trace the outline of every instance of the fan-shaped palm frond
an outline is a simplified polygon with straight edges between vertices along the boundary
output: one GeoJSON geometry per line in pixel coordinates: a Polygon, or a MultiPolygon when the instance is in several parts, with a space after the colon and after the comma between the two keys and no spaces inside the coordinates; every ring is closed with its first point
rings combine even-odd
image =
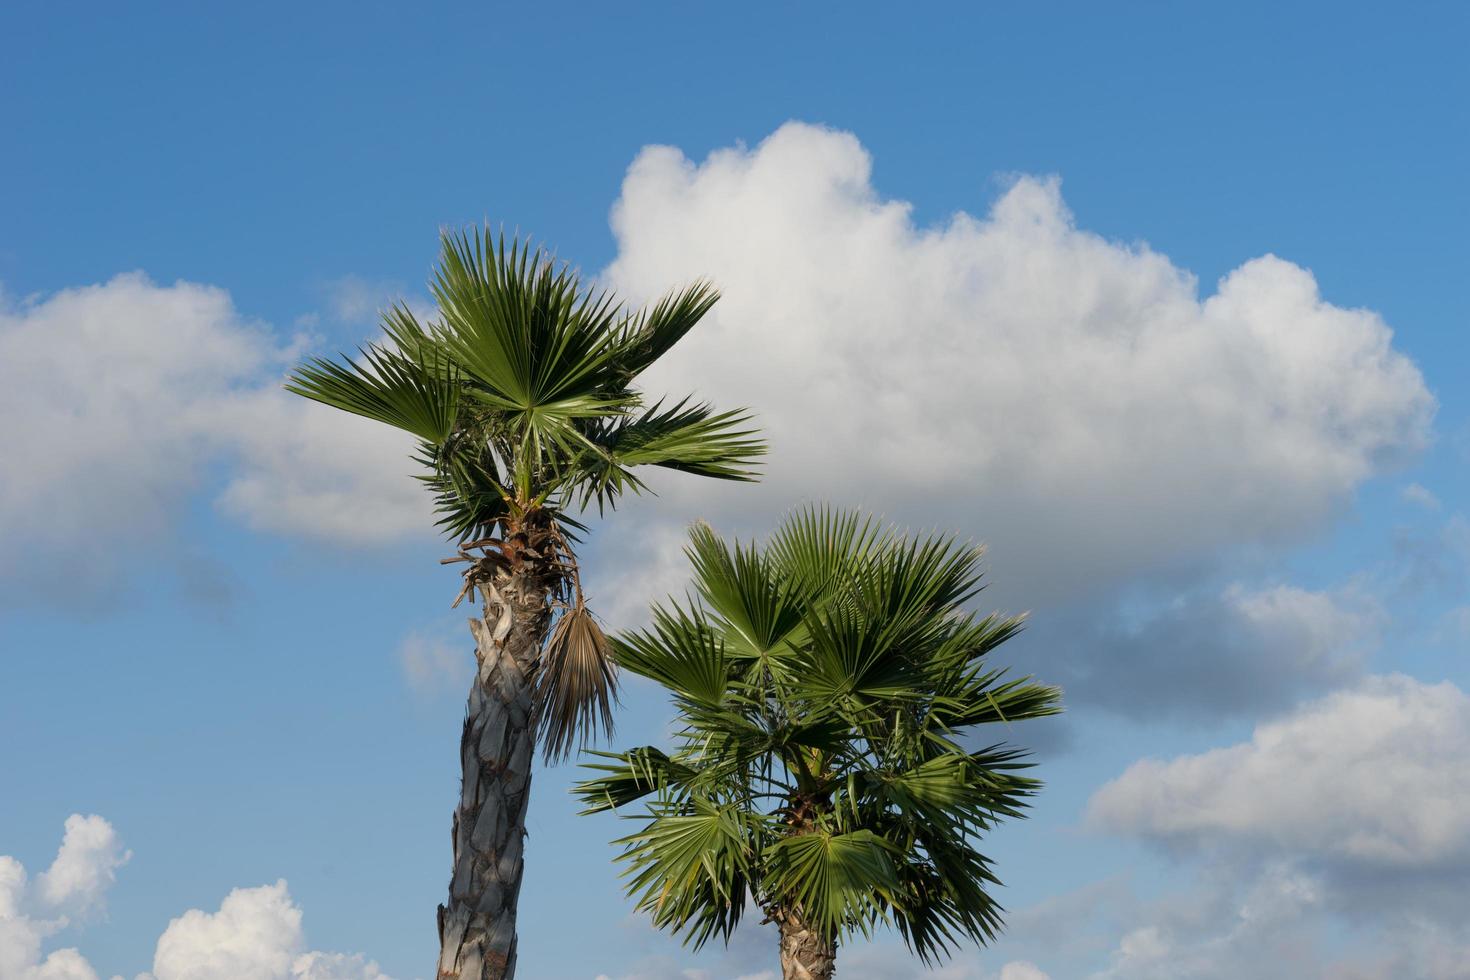
{"type": "Polygon", "coordinates": [[[828,943],[887,922],[928,962],[966,941],[987,942],[1000,926],[1001,910],[989,893],[997,882],[978,841],[999,819],[1019,817],[1040,784],[1025,775],[1024,752],[1001,744],[975,750],[964,745],[975,726],[1044,717],[1059,711],[1059,691],[991,665],[990,654],[1020,630],[1021,618],[971,615],[962,608],[980,589],[979,550],[940,534],[913,539],[856,514],[811,507],[788,517],[765,548],[725,543],[703,524],[691,530],[687,551],[694,569],[693,605],[656,605],[652,627],[613,640],[623,667],[667,686],[680,713],[675,747],[669,754],[650,746],[600,758],[578,790],[590,812],[646,802],[628,815],[640,828],[621,840],[640,907],[696,945],[727,934],[737,896],[747,894],[784,928],[812,930],[828,943]]]}
{"type": "Polygon", "coordinates": [[[486,230],[444,233],[441,256],[430,286],[439,318],[426,324],[402,303],[383,313],[386,341],[363,349],[357,358],[311,359],[294,370],[285,387],[302,396],[409,431],[420,440],[418,476],[433,495],[441,529],[460,542],[497,540],[507,566],[539,565],[550,596],[567,610],[555,618],[536,687],[543,744],[551,757],[565,754],[586,735],[610,726],[616,674],[608,645],[575,585],[576,558],[568,542],[580,527],[575,514],[595,501],[602,512],[624,494],[648,489],[638,470],[651,465],[719,479],[750,480],[765,448],[745,410],[717,411],[690,399],[643,408],[643,394],[633,387],[636,377],[688,333],[713,306],[719,293],[702,281],[671,293],[643,312],[629,312],[609,293],[585,288],[574,271],[533,246],[486,230]],[[534,525],[555,533],[538,549],[514,544],[518,532],[534,525]]]}
{"type": "Polygon", "coordinates": [[[719,292],[708,282],[696,282],[682,289],[667,294],[652,307],[625,321],[617,340],[616,363],[629,380],[641,373],[663,356],[705,316],[719,299],[719,292]]]}
{"type": "Polygon", "coordinates": [[[402,429],[429,443],[439,444],[449,438],[457,420],[460,393],[452,364],[435,349],[423,348],[408,356],[383,347],[374,346],[360,350],[361,360],[344,358],[342,365],[315,357],[298,368],[286,385],[287,391],[402,429]]]}

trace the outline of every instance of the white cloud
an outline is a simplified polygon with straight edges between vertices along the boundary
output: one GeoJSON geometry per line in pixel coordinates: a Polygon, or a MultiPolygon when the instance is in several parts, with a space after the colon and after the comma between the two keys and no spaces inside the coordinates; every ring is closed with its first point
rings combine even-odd
{"type": "Polygon", "coordinates": [[[301,909],[291,900],[285,880],[272,885],[232,890],[214,914],[194,909],[171,921],[158,942],[152,971],[154,980],[389,980],[374,963],[359,956],[305,951],[301,909]]]}
{"type": "Polygon", "coordinates": [[[276,980],[290,975],[292,966],[304,945],[301,925],[302,913],[291,901],[284,880],[273,885],[232,891],[213,914],[195,908],[172,920],[156,944],[153,972],[157,980],[224,980],[276,980]]]}
{"type": "Polygon", "coordinates": [[[99,907],[107,890],[115,883],[117,870],[131,858],[131,853],[124,850],[114,828],[101,816],[73,814],[66,820],[64,838],[56,858],[48,870],[39,877],[37,883],[41,899],[51,908],[83,915],[99,907]]]}
{"type": "MultiPolygon", "coordinates": [[[[648,147],[631,166],[613,217],[620,250],[606,278],[638,298],[699,275],[712,277],[726,293],[714,315],[650,375],[651,390],[695,390],[722,405],[752,405],[774,443],[765,486],[721,486],[675,475],[656,511],[668,527],[705,513],[757,530],[804,497],[867,504],[909,523],[955,527],[990,539],[1001,585],[1029,606],[1171,568],[1208,565],[1236,546],[1275,547],[1322,523],[1363,480],[1424,445],[1434,404],[1413,364],[1392,349],[1390,331],[1374,312],[1337,308],[1319,297],[1311,273],[1271,256],[1241,265],[1202,300],[1191,275],[1146,247],[1115,244],[1076,227],[1054,181],[1021,177],[983,219],[960,213],[942,228],[917,229],[905,203],[882,199],[870,185],[870,160],[853,136],[792,123],[752,150],[722,150],[697,167],[671,148],[648,147]]],[[[211,463],[227,462],[220,506],[256,529],[360,544],[429,533],[428,503],[411,473],[406,436],[281,393],[278,378],[301,351],[239,314],[223,289],[188,283],[161,286],[136,273],[0,309],[0,455],[15,462],[0,485],[0,524],[9,544],[0,574],[47,591],[105,589],[120,577],[124,543],[158,548],[211,463]]],[[[362,317],[381,286],[350,277],[330,287],[337,316],[362,317]]]]}
{"type": "Polygon", "coordinates": [[[1028,604],[1161,570],[1213,563],[1221,552],[1243,546],[1278,547],[1322,525],[1364,479],[1425,446],[1435,403],[1413,363],[1392,348],[1390,330],[1374,312],[1335,307],[1321,298],[1310,272],[1271,255],[1240,265],[1202,300],[1192,276],[1149,248],[1112,243],[1076,227],[1054,180],[1020,177],[983,219],[960,213],[941,228],[918,229],[905,202],[883,199],[870,184],[871,160],[853,135],[789,123],[754,149],[724,149],[697,166],[672,147],[647,147],[629,170],[612,218],[620,250],[606,277],[632,297],[646,298],[680,281],[709,276],[725,294],[710,318],[649,375],[653,390],[696,391],[722,405],[752,405],[772,440],[768,476],[761,488],[670,487],[684,513],[759,515],[760,524],[807,496],[868,504],[907,522],[957,526],[990,539],[997,572],[1028,604]]]}
{"type": "Polygon", "coordinates": [[[1410,922],[1383,935],[1379,948],[1367,954],[1341,959],[1326,968],[1322,975],[1333,980],[1470,980],[1470,938],[1462,928],[1450,927],[1421,922],[1410,922]]]}
{"type": "Polygon", "coordinates": [[[1452,683],[1426,684],[1401,675],[1368,678],[1356,686],[1302,706],[1284,718],[1257,726],[1251,741],[1173,760],[1141,760],[1095,793],[1088,807],[1092,825],[1173,845],[1202,848],[1238,846],[1253,852],[1275,852],[1311,859],[1344,871],[1441,873],[1470,864],[1470,698],[1452,683]]]}
{"type": "Polygon", "coordinates": [[[172,920],[157,943],[151,980],[390,980],[375,963],[361,956],[305,950],[301,910],[291,899],[284,879],[272,885],[234,889],[222,902],[219,910],[211,914],[195,908],[172,920]]]}
{"type": "Polygon", "coordinates": [[[236,465],[218,501],[223,510],[255,529],[352,546],[381,544],[416,534],[433,535],[432,501],[420,482],[410,478],[417,468],[410,458],[414,450],[412,437],[384,425],[317,404],[285,392],[274,383],[213,402],[208,407],[213,432],[222,452],[234,457],[236,465]]]}
{"type": "Polygon", "coordinates": [[[76,948],[60,948],[42,956],[43,943],[71,925],[66,914],[81,915],[100,908],[108,887],[114,882],[115,872],[130,856],[122,850],[112,827],[99,816],[72,815],[66,822],[65,837],[50,868],[31,886],[23,864],[11,856],[0,856],[0,978],[7,980],[98,980],[95,972],[76,948]]]}
{"type": "Polygon", "coordinates": [[[105,284],[65,290],[39,302],[0,308],[0,413],[7,421],[0,433],[0,457],[6,460],[5,480],[0,480],[0,526],[8,540],[0,573],[31,567],[38,552],[53,563],[46,573],[75,583],[109,562],[110,549],[98,542],[144,541],[165,531],[183,494],[194,485],[200,471],[197,407],[267,366],[272,350],[263,330],[237,315],[223,290],[186,283],[160,288],[139,274],[120,276],[105,284]]]}
{"type": "Polygon", "coordinates": [[[257,527],[349,542],[381,540],[425,528],[429,507],[419,486],[409,478],[408,442],[386,429],[289,395],[279,388],[281,374],[300,353],[300,344],[285,344],[237,312],[225,290],[184,282],[162,287],[135,273],[18,304],[0,304],[0,457],[6,460],[5,478],[0,481],[0,533],[7,539],[0,574],[43,592],[105,593],[135,556],[122,545],[144,546],[155,553],[173,532],[186,495],[198,487],[208,465],[222,459],[234,463],[224,491],[223,506],[257,527]]]}
{"type": "MultiPolygon", "coordinates": [[[[284,880],[273,885],[232,890],[213,914],[193,908],[171,921],[157,943],[152,973],[140,975],[136,980],[393,980],[363,956],[307,950],[302,927],[302,912],[291,899],[284,880]]],[[[0,856],[0,980],[97,980],[98,975],[77,948],[56,949],[42,957],[44,941],[73,925],[66,915],[80,915],[99,909],[120,868],[129,858],[112,826],[100,816],[71,815],[66,822],[65,836],[51,867],[30,886],[24,866],[13,857],[0,856]]]]}
{"type": "Polygon", "coordinates": [[[998,980],[1050,980],[1049,976],[1033,963],[1026,961],[1015,961],[1004,965],[999,973],[998,980]]]}
{"type": "Polygon", "coordinates": [[[1206,876],[1204,886],[1192,893],[1173,895],[1155,904],[1146,924],[1136,925],[1120,937],[1105,969],[1093,974],[1094,980],[1222,980],[1229,977],[1285,978],[1320,975],[1308,966],[1318,961],[1317,930],[1320,924],[1314,917],[1321,903],[1319,884],[1288,865],[1272,865],[1244,884],[1228,873],[1206,876]]]}
{"type": "MultiPolygon", "coordinates": [[[[683,597],[689,587],[691,572],[690,562],[683,550],[688,542],[686,526],[669,523],[650,523],[639,516],[647,514],[648,502],[634,504],[634,511],[627,520],[615,518],[595,528],[595,556],[583,578],[589,601],[608,629],[628,629],[645,625],[652,603],[662,603],[668,596],[683,597]]],[[[651,501],[655,509],[661,501],[651,501]]]]}
{"type": "Polygon", "coordinates": [[[368,960],[361,954],[350,954],[311,952],[298,957],[292,964],[292,980],[393,980],[380,970],[375,962],[368,960]]]}

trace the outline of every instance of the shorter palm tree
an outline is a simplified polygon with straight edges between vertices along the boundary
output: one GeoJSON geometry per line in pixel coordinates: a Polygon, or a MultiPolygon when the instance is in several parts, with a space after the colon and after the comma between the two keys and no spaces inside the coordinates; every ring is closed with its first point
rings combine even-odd
{"type": "Polygon", "coordinates": [[[1023,752],[1000,743],[974,748],[968,735],[978,726],[1040,717],[1060,712],[1060,691],[988,666],[988,654],[1020,629],[1021,618],[971,615],[961,607],[980,590],[979,550],[944,536],[909,538],[855,515],[811,508],[788,518],[765,548],[728,546],[703,525],[693,528],[687,552],[694,566],[696,598],[654,607],[652,627],[613,640],[622,667],[668,687],[678,710],[677,746],[670,755],[653,746],[599,755],[598,775],[576,787],[590,814],[645,799],[635,832],[620,839],[629,892],[659,927],[675,931],[698,948],[715,935],[728,941],[750,902],[779,927],[783,977],[815,980],[833,976],[838,941],[888,922],[926,964],[949,954],[961,941],[988,942],[1001,924],[1001,909],[989,892],[999,882],[977,843],[1003,817],[1019,817],[1040,783],[1021,774],[1023,752]]]}

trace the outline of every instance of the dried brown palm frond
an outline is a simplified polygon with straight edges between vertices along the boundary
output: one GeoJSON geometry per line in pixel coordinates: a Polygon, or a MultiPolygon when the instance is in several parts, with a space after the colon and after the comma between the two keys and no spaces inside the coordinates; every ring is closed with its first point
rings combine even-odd
{"type": "Polygon", "coordinates": [[[535,681],[535,697],[538,708],[538,723],[544,756],[549,762],[565,758],[597,734],[610,735],[613,729],[613,707],[617,702],[617,672],[610,645],[579,592],[572,604],[565,606],[546,642],[535,681]]]}

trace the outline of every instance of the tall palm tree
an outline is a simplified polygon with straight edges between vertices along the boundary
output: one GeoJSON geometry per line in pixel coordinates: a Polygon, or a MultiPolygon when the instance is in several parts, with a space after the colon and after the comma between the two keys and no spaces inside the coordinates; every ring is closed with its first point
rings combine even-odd
{"type": "Polygon", "coordinates": [[[607,641],[585,604],[574,547],[584,526],[574,516],[596,502],[599,512],[615,505],[622,493],[647,489],[635,468],[653,465],[721,479],[752,480],[752,464],[765,450],[743,411],[714,412],[704,403],[648,404],[636,386],[638,376],[693,328],[718,298],[704,282],[670,294],[645,312],[629,312],[611,295],[585,289],[574,272],[539,250],[484,232],[446,234],[431,287],[439,319],[423,324],[402,304],[383,314],[387,340],[339,361],[312,359],[296,368],[285,386],[296,394],[403,429],[418,438],[420,477],[435,496],[442,528],[459,544],[454,561],[466,564],[459,598],[482,599],[484,616],[470,619],[478,663],[461,737],[462,788],[453,826],[454,863],[447,904],[439,906],[439,980],[507,980],[516,964],[516,909],[523,868],[522,848],[533,757],[539,739],[549,760],[563,756],[597,730],[610,731],[616,680],[607,641]]]}
{"type": "Polygon", "coordinates": [[[967,614],[960,607],[980,589],[979,551],[945,536],[910,539],[855,515],[811,509],[790,516],[765,549],[726,545],[703,525],[692,530],[687,552],[693,563],[695,598],[655,607],[652,627],[613,640],[621,666],[668,687],[678,711],[676,746],[670,755],[651,745],[612,755],[588,767],[601,773],[577,786],[589,814],[646,799],[634,832],[620,840],[630,894],[655,922],[698,946],[715,936],[728,940],[751,900],[778,929],[783,977],[816,980],[833,976],[839,940],[889,922],[926,963],[945,956],[961,941],[987,942],[1001,924],[1001,909],[988,891],[999,882],[977,844],[1002,817],[1019,817],[1039,782],[1019,774],[1022,752],[1001,743],[975,748],[968,738],[975,727],[1058,713],[1060,691],[988,666],[987,655],[1020,629],[1021,619],[967,614]]]}

